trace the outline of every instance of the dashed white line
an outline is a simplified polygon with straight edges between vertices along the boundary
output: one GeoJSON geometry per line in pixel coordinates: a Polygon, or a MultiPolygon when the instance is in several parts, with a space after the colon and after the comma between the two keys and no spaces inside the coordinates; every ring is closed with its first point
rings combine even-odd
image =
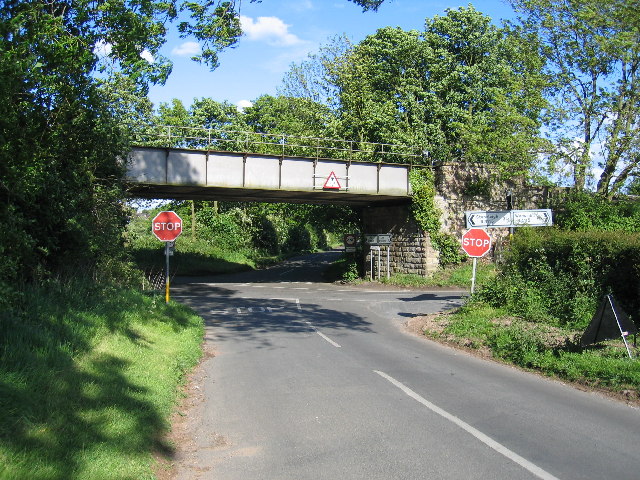
{"type": "Polygon", "coordinates": [[[332,339],[325,335],[321,332],[312,324],[308,321],[303,321],[308,325],[322,338],[333,346],[337,348],[341,348],[341,345],[334,341],[332,339]]]}
{"type": "Polygon", "coordinates": [[[317,330],[316,329],[316,333],[329,343],[335,347],[337,348],[341,348],[341,345],[340,345],[322,333],[317,330]]]}
{"type": "Polygon", "coordinates": [[[373,371],[382,377],[404,392],[407,395],[420,403],[432,411],[455,424],[497,452],[501,454],[527,470],[539,478],[545,480],[559,480],[558,478],[512,451],[506,447],[480,431],[453,415],[427,400],[397,380],[383,372],[375,370],[373,371]]]}

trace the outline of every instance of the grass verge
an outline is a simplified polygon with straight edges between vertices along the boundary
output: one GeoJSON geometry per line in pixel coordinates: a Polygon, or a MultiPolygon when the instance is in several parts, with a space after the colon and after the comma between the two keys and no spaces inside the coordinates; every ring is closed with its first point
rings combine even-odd
{"type": "Polygon", "coordinates": [[[171,447],[162,441],[183,375],[200,359],[203,330],[202,320],[185,307],[175,304],[166,305],[161,296],[150,296],[124,288],[97,286],[91,281],[74,280],[62,285],[54,284],[26,289],[13,310],[3,312],[0,323],[0,479],[17,479],[131,479],[152,479],[153,452],[171,453],[171,447]]]}
{"type": "MultiPolygon", "coordinates": [[[[455,287],[470,288],[472,276],[472,261],[465,261],[458,265],[441,269],[428,278],[413,274],[392,274],[389,279],[382,277],[379,283],[396,286],[413,288],[430,287],[455,287]]],[[[359,279],[360,272],[355,257],[344,255],[331,265],[325,273],[325,277],[328,281],[365,282],[369,282],[369,278],[359,279]]],[[[481,285],[485,283],[496,275],[495,263],[484,260],[480,260],[477,265],[476,278],[476,285],[481,285]]]]}
{"type": "MultiPolygon", "coordinates": [[[[430,277],[422,277],[418,275],[400,274],[393,275],[388,279],[384,278],[380,279],[382,283],[410,287],[427,287],[431,286],[444,287],[463,287],[470,288],[472,276],[472,261],[466,260],[460,264],[452,267],[442,268],[437,271],[430,277]]],[[[495,264],[487,261],[480,260],[477,265],[476,276],[476,285],[481,285],[496,274],[495,264]]]]}
{"type": "MultiPolygon", "coordinates": [[[[178,238],[174,255],[170,257],[170,268],[173,275],[191,276],[225,274],[261,268],[276,264],[292,256],[300,254],[302,252],[288,252],[277,255],[269,255],[256,250],[239,248],[230,248],[222,246],[216,246],[204,240],[193,239],[187,236],[178,238]]],[[[149,239],[145,238],[129,246],[129,250],[136,265],[148,275],[164,271],[166,258],[163,243],[154,238],[149,239]]]]}
{"type": "Polygon", "coordinates": [[[582,332],[569,330],[543,323],[538,323],[507,315],[505,311],[488,306],[480,302],[472,302],[453,312],[426,317],[423,331],[428,337],[481,352],[508,363],[539,372],[545,375],[622,395],[626,400],[636,403],[640,401],[640,349],[634,348],[635,359],[629,359],[622,340],[608,342],[585,348],[580,347],[579,340],[582,332]]]}

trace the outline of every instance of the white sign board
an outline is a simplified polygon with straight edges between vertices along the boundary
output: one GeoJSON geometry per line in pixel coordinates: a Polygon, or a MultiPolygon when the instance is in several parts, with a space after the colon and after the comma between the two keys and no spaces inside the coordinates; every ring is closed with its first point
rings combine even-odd
{"type": "Polygon", "coordinates": [[[514,226],[552,226],[552,214],[550,209],[543,209],[541,210],[513,210],[513,222],[514,226]]]}
{"type": "Polygon", "coordinates": [[[473,211],[471,212],[465,212],[467,224],[467,228],[505,227],[511,226],[511,211],[473,211]]]}
{"type": "Polygon", "coordinates": [[[473,211],[465,212],[467,228],[503,228],[529,226],[533,227],[544,226],[552,226],[552,213],[550,209],[539,209],[537,210],[518,210],[496,211],[473,211]]]}
{"type": "Polygon", "coordinates": [[[370,245],[391,245],[392,241],[392,234],[365,234],[366,243],[370,245]]]}

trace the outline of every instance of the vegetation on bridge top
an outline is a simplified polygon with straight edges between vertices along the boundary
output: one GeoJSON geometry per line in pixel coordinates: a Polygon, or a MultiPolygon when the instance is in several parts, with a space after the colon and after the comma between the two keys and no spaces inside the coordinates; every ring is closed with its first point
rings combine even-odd
{"type": "Polygon", "coordinates": [[[335,159],[360,162],[380,162],[425,165],[427,152],[423,152],[420,146],[401,145],[318,137],[233,130],[229,128],[213,128],[190,126],[150,125],[126,125],[131,133],[131,142],[136,146],[195,149],[193,150],[222,151],[320,159],[335,159]]]}

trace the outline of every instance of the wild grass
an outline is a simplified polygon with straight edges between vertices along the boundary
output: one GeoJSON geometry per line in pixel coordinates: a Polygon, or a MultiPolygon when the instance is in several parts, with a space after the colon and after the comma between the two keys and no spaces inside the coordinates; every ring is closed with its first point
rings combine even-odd
{"type": "Polygon", "coordinates": [[[171,453],[171,446],[163,443],[163,433],[168,427],[168,417],[176,401],[177,389],[185,373],[199,358],[203,328],[201,319],[185,307],[175,304],[165,305],[163,298],[113,286],[97,286],[92,281],[73,280],[68,282],[25,287],[19,300],[12,310],[3,312],[0,323],[0,479],[15,479],[54,480],[61,479],[152,479],[152,452],[171,453]]]}
{"type": "Polygon", "coordinates": [[[631,347],[635,358],[630,359],[621,339],[581,348],[579,341],[582,331],[571,330],[546,323],[529,321],[507,314],[505,310],[492,307],[480,301],[471,301],[454,313],[443,315],[424,332],[427,336],[471,348],[490,352],[493,357],[524,368],[534,370],[546,375],[588,386],[602,388],[617,392],[626,392],[635,400],[640,400],[640,349],[631,347]]]}
{"type": "MultiPolygon", "coordinates": [[[[193,239],[187,235],[177,238],[174,255],[170,257],[170,269],[173,275],[191,276],[223,274],[256,269],[275,264],[300,252],[288,252],[276,255],[263,252],[249,248],[229,248],[223,245],[217,246],[205,240],[193,239]]],[[[164,243],[150,236],[145,238],[138,239],[127,246],[136,265],[144,271],[150,272],[164,271],[166,259],[164,251],[164,243]]]]}
{"type": "MultiPolygon", "coordinates": [[[[379,282],[393,285],[411,287],[427,287],[431,286],[442,287],[455,287],[470,288],[472,275],[472,261],[466,261],[461,264],[440,269],[431,276],[425,277],[409,274],[393,274],[389,279],[381,278],[379,282]]],[[[494,276],[496,271],[493,263],[481,261],[477,264],[476,279],[476,285],[481,285],[494,276]]]]}
{"type": "MultiPolygon", "coordinates": [[[[199,275],[231,273],[256,268],[256,259],[251,257],[251,252],[242,250],[224,248],[212,245],[208,242],[196,239],[192,239],[188,236],[180,237],[176,241],[176,247],[174,255],[170,257],[170,268],[173,274],[182,275],[199,275]]],[[[136,265],[145,271],[164,270],[165,262],[164,244],[153,237],[140,239],[128,246],[136,265]]]]}

